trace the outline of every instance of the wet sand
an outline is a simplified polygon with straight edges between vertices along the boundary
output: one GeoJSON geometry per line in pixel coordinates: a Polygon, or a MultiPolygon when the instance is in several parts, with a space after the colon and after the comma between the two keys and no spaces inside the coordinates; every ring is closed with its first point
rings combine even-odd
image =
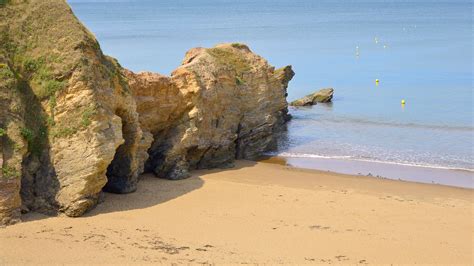
{"type": "Polygon", "coordinates": [[[464,169],[450,169],[408,165],[394,164],[382,162],[364,161],[345,159],[315,158],[282,158],[276,157],[269,159],[269,162],[275,162],[287,164],[297,168],[314,169],[334,172],[352,175],[363,175],[414,182],[433,184],[438,184],[450,186],[469,188],[474,188],[474,172],[464,169]]]}
{"type": "Polygon", "coordinates": [[[195,171],[192,178],[179,181],[164,180],[145,175],[136,193],[125,195],[105,194],[105,202],[82,218],[48,217],[38,214],[27,214],[23,223],[0,229],[0,264],[59,264],[70,263],[83,264],[182,263],[186,264],[203,263],[223,263],[362,264],[435,263],[449,265],[458,264],[473,265],[473,190],[435,185],[413,183],[292,168],[282,164],[241,161],[232,169],[195,171]]]}

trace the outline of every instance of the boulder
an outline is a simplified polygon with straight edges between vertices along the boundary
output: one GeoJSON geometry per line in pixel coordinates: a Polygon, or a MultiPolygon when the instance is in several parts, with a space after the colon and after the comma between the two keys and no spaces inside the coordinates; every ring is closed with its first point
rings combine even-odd
{"type": "Polygon", "coordinates": [[[331,102],[331,101],[333,97],[334,89],[332,88],[325,88],[327,89],[322,89],[314,93],[308,95],[300,99],[294,101],[289,104],[292,106],[309,106],[317,104],[318,102],[321,103],[331,102]]]}

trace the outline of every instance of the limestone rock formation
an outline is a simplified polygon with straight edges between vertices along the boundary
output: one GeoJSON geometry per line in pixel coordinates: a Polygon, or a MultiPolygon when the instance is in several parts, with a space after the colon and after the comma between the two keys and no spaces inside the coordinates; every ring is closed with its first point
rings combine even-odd
{"type": "Polygon", "coordinates": [[[251,52],[246,45],[234,43],[235,44],[222,44],[210,49],[196,48],[188,51],[181,66],[172,73],[171,78],[148,72],[135,74],[129,71],[125,73],[137,102],[142,127],[153,134],[155,140],[149,151],[150,157],[146,167],[160,177],[175,179],[187,177],[190,169],[202,168],[225,167],[231,166],[236,158],[254,159],[264,151],[275,146],[277,133],[281,131],[288,119],[286,96],[287,86],[294,74],[290,66],[276,70],[267,61],[251,52]]]}
{"type": "Polygon", "coordinates": [[[59,210],[71,216],[78,216],[95,205],[104,185],[108,191],[121,192],[133,192],[146,156],[146,152],[152,137],[143,133],[140,127],[134,99],[121,73],[121,68],[116,61],[103,55],[95,38],[76,18],[67,4],[63,0],[31,1],[13,1],[0,8],[1,64],[0,106],[1,114],[0,127],[3,133],[1,137],[2,157],[1,163],[2,175],[0,194],[0,217],[17,217],[20,209],[53,213],[59,210]]]}
{"type": "Polygon", "coordinates": [[[0,153],[0,225],[14,223],[20,218],[20,211],[21,203],[20,194],[22,161],[27,151],[27,145],[21,134],[21,129],[24,128],[24,120],[22,115],[25,111],[25,106],[21,105],[21,94],[15,89],[18,85],[13,73],[8,64],[9,62],[6,56],[4,47],[0,47],[0,153]]]}
{"type": "Polygon", "coordinates": [[[292,106],[309,106],[317,104],[318,102],[321,103],[331,102],[332,98],[333,98],[334,90],[333,88],[325,88],[327,89],[322,89],[314,93],[308,95],[300,99],[294,101],[289,104],[292,106]]]}
{"type": "Polygon", "coordinates": [[[78,21],[64,0],[11,0],[0,7],[0,225],[18,221],[21,212],[36,211],[48,214],[62,212],[69,216],[79,216],[96,205],[102,192],[127,193],[135,191],[140,174],[145,170],[152,171],[159,177],[177,179],[186,177],[190,169],[230,166],[236,158],[252,159],[275,145],[277,136],[284,128],[289,117],[287,113],[286,88],[294,74],[290,66],[277,70],[243,44],[223,44],[210,49],[194,48],[187,53],[182,65],[169,77],[147,72],[136,74],[122,68],[115,59],[105,56],[93,35],[78,21]]]}

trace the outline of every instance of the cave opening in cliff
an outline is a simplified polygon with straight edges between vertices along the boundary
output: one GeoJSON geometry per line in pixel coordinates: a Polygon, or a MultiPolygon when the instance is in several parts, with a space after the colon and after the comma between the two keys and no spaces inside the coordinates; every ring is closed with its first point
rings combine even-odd
{"type": "Polygon", "coordinates": [[[121,118],[122,126],[122,136],[125,142],[117,148],[115,153],[114,158],[108,167],[106,172],[107,182],[102,191],[121,194],[135,192],[138,179],[135,169],[136,167],[133,155],[133,151],[136,149],[138,129],[137,127],[136,118],[131,112],[123,109],[118,109],[115,114],[121,118]]]}

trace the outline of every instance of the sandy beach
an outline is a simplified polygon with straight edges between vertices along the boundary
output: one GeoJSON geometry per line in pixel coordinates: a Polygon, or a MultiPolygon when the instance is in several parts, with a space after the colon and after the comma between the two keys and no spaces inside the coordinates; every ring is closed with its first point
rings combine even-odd
{"type": "Polygon", "coordinates": [[[145,174],[136,193],[126,195],[104,194],[104,202],[83,218],[49,217],[38,214],[26,214],[23,223],[0,229],[0,264],[63,264],[67,263],[86,264],[202,263],[217,264],[239,263],[344,264],[458,264],[473,265],[473,190],[436,185],[413,183],[298,169],[274,163],[239,161],[234,169],[194,171],[192,178],[178,181],[163,180],[145,174]]]}

